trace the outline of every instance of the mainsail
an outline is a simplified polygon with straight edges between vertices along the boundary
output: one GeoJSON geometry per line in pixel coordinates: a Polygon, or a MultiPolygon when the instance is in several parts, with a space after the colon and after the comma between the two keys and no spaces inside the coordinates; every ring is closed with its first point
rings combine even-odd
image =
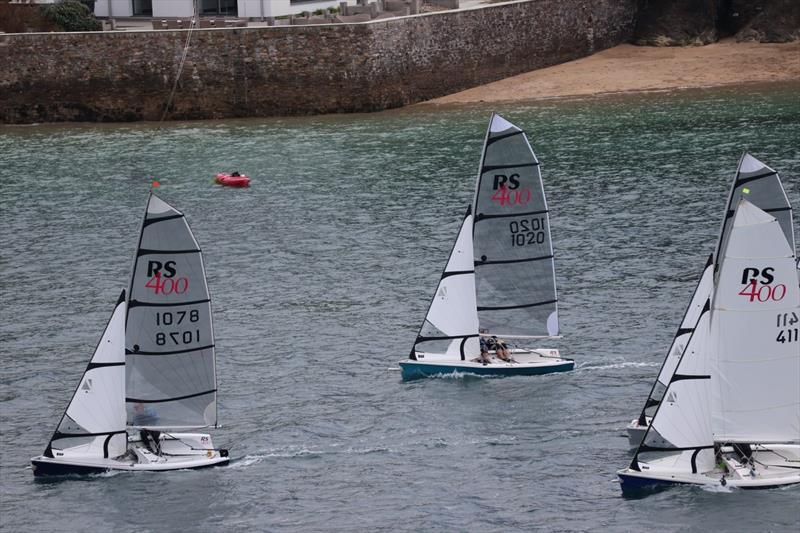
{"type": "Polygon", "coordinates": [[[493,114],[488,128],[479,169],[474,200],[474,259],[478,315],[482,333],[510,337],[541,337],[558,335],[559,329],[553,253],[550,231],[548,207],[544,193],[538,161],[523,131],[498,115],[493,114]]]}
{"type": "Polygon", "coordinates": [[[756,443],[767,442],[800,442],[800,341],[797,334],[800,329],[800,290],[797,283],[794,249],[790,247],[781,223],[774,217],[745,200],[740,200],[718,272],[713,302],[711,333],[715,346],[711,358],[713,375],[717,376],[713,389],[713,428],[715,441],[756,443]]]}
{"type": "Polygon", "coordinates": [[[715,254],[715,263],[718,264],[725,250],[727,243],[735,208],[743,198],[777,219],[791,249],[795,250],[795,243],[791,207],[777,171],[769,167],[749,154],[745,152],[740,160],[728,200],[722,224],[715,254]]]}
{"type": "Polygon", "coordinates": [[[142,225],[131,280],[126,332],[126,399],[129,426],[161,429],[195,428],[213,426],[217,424],[215,354],[210,301],[201,251],[182,213],[151,193],[142,225]]]}
{"type": "Polygon", "coordinates": [[[126,451],[127,443],[124,399],[125,369],[124,335],[126,306],[124,290],[121,295],[93,355],[63,416],[44,453],[46,457],[54,458],[54,453],[60,456],[64,455],[103,458],[111,458],[123,455],[126,451]]]}
{"type": "Polygon", "coordinates": [[[478,339],[478,319],[476,310],[475,279],[473,264],[472,235],[473,217],[468,209],[455,243],[410,355],[411,359],[416,359],[416,351],[431,351],[448,355],[462,360],[479,355],[480,351],[478,339]]]}

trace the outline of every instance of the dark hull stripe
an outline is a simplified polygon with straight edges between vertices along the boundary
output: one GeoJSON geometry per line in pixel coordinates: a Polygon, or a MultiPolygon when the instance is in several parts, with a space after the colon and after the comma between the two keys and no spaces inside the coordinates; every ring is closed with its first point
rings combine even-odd
{"type": "Polygon", "coordinates": [[[145,255],[158,254],[165,255],[182,254],[199,253],[202,251],[198,249],[186,250],[164,250],[142,249],[137,250],[137,257],[145,255]]]}
{"type": "Polygon", "coordinates": [[[546,256],[541,256],[530,258],[509,260],[491,261],[477,261],[474,263],[476,267],[481,266],[500,264],[505,264],[520,263],[536,261],[555,258],[553,255],[548,255],[546,256]]]}
{"type": "Polygon", "coordinates": [[[153,400],[154,399],[146,399],[126,398],[126,403],[161,403],[166,402],[177,401],[210,394],[218,392],[216,388],[211,390],[184,396],[153,400]]]}
{"type": "Polygon", "coordinates": [[[441,280],[451,276],[457,275],[461,275],[474,274],[474,270],[470,270],[472,271],[457,271],[447,272],[443,273],[441,280]]]}
{"type": "Polygon", "coordinates": [[[158,352],[154,352],[134,351],[127,348],[125,351],[126,355],[133,355],[156,356],[164,356],[181,354],[198,351],[206,350],[215,347],[215,344],[194,348],[182,350],[170,351],[158,352]]]}
{"type": "Polygon", "coordinates": [[[688,333],[692,333],[694,330],[694,328],[679,328],[677,331],[675,336],[676,338],[683,335],[688,333]]]}
{"type": "Polygon", "coordinates": [[[88,371],[91,370],[98,368],[112,367],[117,366],[124,366],[126,362],[116,362],[112,363],[89,363],[86,370],[88,371]]]}
{"type": "Polygon", "coordinates": [[[481,172],[482,173],[498,170],[504,169],[515,168],[534,167],[539,165],[539,163],[535,162],[533,163],[511,164],[486,166],[482,167],[481,172]]]}
{"type": "Polygon", "coordinates": [[[479,214],[475,216],[475,222],[487,219],[499,218],[518,217],[529,216],[541,214],[545,214],[549,212],[549,210],[538,210],[529,212],[506,214],[491,214],[493,215],[479,214]]]}
{"type": "Polygon", "coordinates": [[[480,306],[476,309],[479,311],[485,311],[506,310],[515,309],[526,308],[545,305],[555,303],[558,301],[554,299],[554,300],[545,301],[531,304],[516,305],[510,306],[481,307],[480,306]]]}
{"type": "Polygon", "coordinates": [[[129,304],[129,309],[136,307],[170,307],[183,306],[196,305],[210,302],[210,299],[203,299],[194,301],[171,303],[158,303],[144,302],[136,300],[131,300],[129,304]]]}
{"type": "Polygon", "coordinates": [[[181,218],[185,216],[182,214],[176,214],[178,215],[173,215],[162,217],[145,219],[143,224],[143,228],[153,224],[170,220],[181,218]]]}

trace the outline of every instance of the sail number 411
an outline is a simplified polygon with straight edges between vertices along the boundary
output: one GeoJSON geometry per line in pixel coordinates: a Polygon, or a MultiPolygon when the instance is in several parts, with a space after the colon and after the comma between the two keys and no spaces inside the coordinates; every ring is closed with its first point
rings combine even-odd
{"type": "Polygon", "coordinates": [[[777,314],[776,326],[779,328],[786,328],[779,331],[775,341],[782,343],[791,342],[795,342],[799,340],[800,328],[796,327],[791,327],[798,323],[799,319],[797,313],[794,312],[788,313],[777,314]]]}

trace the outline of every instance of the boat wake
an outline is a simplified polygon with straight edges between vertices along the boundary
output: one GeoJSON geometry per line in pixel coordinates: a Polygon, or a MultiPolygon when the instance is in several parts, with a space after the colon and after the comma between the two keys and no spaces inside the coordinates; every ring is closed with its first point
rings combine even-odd
{"type": "Polygon", "coordinates": [[[585,371],[602,370],[612,369],[633,368],[656,367],[660,367],[662,363],[660,362],[634,362],[628,361],[626,362],[620,362],[608,364],[586,362],[576,365],[575,372],[585,371]]]}

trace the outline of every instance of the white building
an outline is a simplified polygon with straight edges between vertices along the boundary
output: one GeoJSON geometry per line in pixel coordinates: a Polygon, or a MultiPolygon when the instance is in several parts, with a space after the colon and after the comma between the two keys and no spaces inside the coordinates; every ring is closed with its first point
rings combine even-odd
{"type": "MultiPolygon", "coordinates": [[[[218,16],[259,19],[263,17],[275,17],[340,6],[340,0],[95,0],[95,15],[99,17],[122,17],[141,16],[159,18],[190,17],[193,13],[195,1],[197,1],[200,16],[218,16]]],[[[357,0],[347,0],[348,4],[355,5],[357,0]]]]}

